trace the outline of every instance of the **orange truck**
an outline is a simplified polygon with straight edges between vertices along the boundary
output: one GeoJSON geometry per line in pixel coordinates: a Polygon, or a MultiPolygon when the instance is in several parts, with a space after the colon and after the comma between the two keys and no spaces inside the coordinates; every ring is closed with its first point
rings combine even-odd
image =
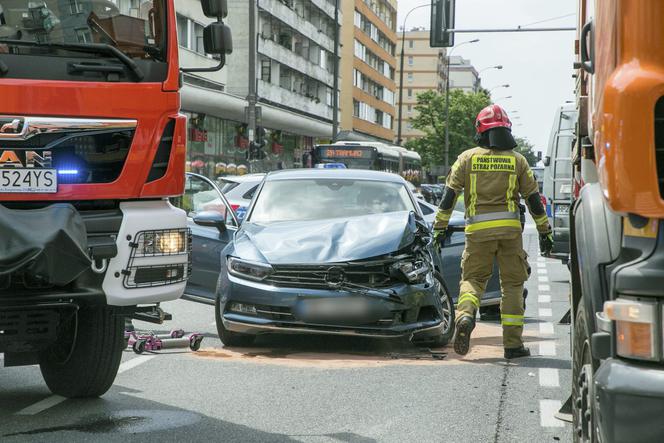
{"type": "MultiPolygon", "coordinates": [[[[118,370],[124,345],[125,317],[160,320],[159,302],[180,298],[190,271],[190,243],[185,212],[172,206],[167,198],[183,194],[185,169],[186,119],[180,112],[181,70],[179,66],[175,8],[173,0],[123,2],[112,0],[43,1],[1,0],[0,5],[0,349],[6,367],[39,364],[46,383],[53,393],[68,397],[99,396],[111,387],[118,370]]],[[[203,13],[217,20],[203,30],[205,51],[221,58],[218,66],[203,69],[220,69],[232,46],[229,29],[222,21],[227,11],[226,0],[202,0],[203,13]]]]}
{"type": "Polygon", "coordinates": [[[664,422],[660,419],[664,406],[664,47],[664,0],[580,0],[576,66],[578,119],[574,152],[574,188],[570,225],[572,300],[572,344],[573,364],[572,405],[575,441],[625,442],[664,442],[664,422]]]}

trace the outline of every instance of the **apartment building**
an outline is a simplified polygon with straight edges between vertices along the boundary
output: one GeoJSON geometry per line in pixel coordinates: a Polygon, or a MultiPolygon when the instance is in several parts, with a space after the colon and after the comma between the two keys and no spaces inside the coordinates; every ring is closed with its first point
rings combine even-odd
{"type": "Polygon", "coordinates": [[[478,92],[481,86],[478,72],[476,68],[472,65],[471,61],[460,56],[452,56],[450,59],[450,89],[461,89],[467,92],[478,92]]]}
{"type": "MultiPolygon", "coordinates": [[[[319,141],[329,141],[332,136],[332,121],[334,26],[335,0],[229,0],[229,15],[225,21],[232,29],[234,47],[233,54],[227,57],[225,66],[220,72],[185,74],[182,92],[182,109],[189,117],[187,166],[190,170],[212,176],[240,173],[250,170],[254,172],[302,166],[303,154],[319,141]],[[262,112],[261,126],[266,130],[265,157],[258,160],[247,161],[248,146],[246,109],[249,80],[249,1],[256,1],[257,58],[256,75],[258,102],[262,112]]],[[[175,0],[180,49],[181,66],[196,67],[214,66],[218,61],[204,54],[202,33],[204,26],[212,21],[203,15],[199,0],[175,0]]]]}
{"type": "Polygon", "coordinates": [[[339,0],[342,6],[343,16],[343,24],[341,30],[341,57],[340,72],[341,76],[340,101],[341,116],[340,129],[348,132],[393,142],[396,125],[396,30],[397,0],[339,0]]]}
{"type": "MultiPolygon", "coordinates": [[[[404,39],[405,43],[404,52],[403,97],[401,126],[402,130],[401,143],[405,143],[411,139],[423,136],[422,132],[413,128],[411,121],[416,114],[415,107],[417,103],[417,95],[425,91],[432,90],[444,93],[445,87],[445,62],[446,48],[431,48],[429,44],[429,30],[417,29],[405,33],[404,39]]],[[[402,41],[400,37],[397,46],[397,56],[400,57],[402,41]]],[[[400,63],[397,62],[397,83],[400,77],[400,63]]]]}

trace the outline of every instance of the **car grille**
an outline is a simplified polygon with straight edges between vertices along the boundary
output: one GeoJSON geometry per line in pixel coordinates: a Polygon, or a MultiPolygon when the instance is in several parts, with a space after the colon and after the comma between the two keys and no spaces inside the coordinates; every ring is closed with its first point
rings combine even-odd
{"type": "Polygon", "coordinates": [[[334,284],[328,283],[328,275],[331,269],[341,269],[347,283],[374,288],[382,288],[391,286],[396,283],[390,276],[388,266],[385,262],[375,264],[333,264],[309,266],[305,265],[281,265],[273,266],[274,271],[265,281],[270,284],[280,287],[323,289],[333,288],[334,284]]]}
{"type": "Polygon", "coordinates": [[[664,97],[661,97],[658,101],[655,108],[655,149],[657,169],[659,188],[661,197],[664,198],[664,97]]]}

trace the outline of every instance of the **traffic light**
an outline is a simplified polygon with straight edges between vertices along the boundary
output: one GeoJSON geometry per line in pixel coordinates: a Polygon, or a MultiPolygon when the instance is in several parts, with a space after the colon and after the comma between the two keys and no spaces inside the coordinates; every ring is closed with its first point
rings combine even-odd
{"type": "Polygon", "coordinates": [[[450,47],[454,46],[454,34],[447,31],[454,28],[455,24],[455,6],[456,0],[432,0],[431,10],[430,47],[450,47]]]}
{"type": "Polygon", "coordinates": [[[255,140],[249,144],[248,160],[256,160],[265,158],[266,154],[264,150],[266,143],[265,138],[266,132],[263,127],[257,127],[255,134],[255,140]]]}

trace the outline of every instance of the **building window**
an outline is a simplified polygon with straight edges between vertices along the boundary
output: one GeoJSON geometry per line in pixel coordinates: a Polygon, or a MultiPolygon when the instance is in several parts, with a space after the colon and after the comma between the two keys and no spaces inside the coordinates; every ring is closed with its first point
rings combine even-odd
{"type": "Polygon", "coordinates": [[[407,107],[407,111],[410,112],[412,112],[412,105],[408,105],[407,107]]]}
{"type": "Polygon", "coordinates": [[[359,118],[360,114],[360,105],[359,101],[355,100],[353,100],[353,117],[359,118]]]}
{"type": "Polygon", "coordinates": [[[290,69],[289,69],[282,65],[280,68],[280,83],[279,81],[280,87],[281,87],[290,91],[292,86],[292,78],[290,69]]]}
{"type": "Polygon", "coordinates": [[[269,60],[262,60],[261,63],[261,79],[266,82],[271,82],[271,61],[269,60]]]}
{"type": "Polygon", "coordinates": [[[413,40],[409,40],[408,42],[410,50],[411,49],[414,47],[414,42],[413,40]]]}
{"type": "Polygon", "coordinates": [[[413,63],[413,58],[412,56],[408,56],[408,65],[411,65],[412,67],[413,63]]]}
{"type": "Polygon", "coordinates": [[[408,97],[411,98],[413,94],[412,93],[412,89],[410,88],[408,88],[407,93],[408,97]]]}
{"type": "Polygon", "coordinates": [[[413,81],[413,77],[414,77],[412,72],[408,72],[407,76],[408,82],[412,82],[413,81]]]}
{"type": "Polygon", "coordinates": [[[188,35],[189,37],[188,24],[189,20],[187,17],[177,14],[177,28],[179,45],[188,49],[189,45],[189,40],[188,35]]]}

